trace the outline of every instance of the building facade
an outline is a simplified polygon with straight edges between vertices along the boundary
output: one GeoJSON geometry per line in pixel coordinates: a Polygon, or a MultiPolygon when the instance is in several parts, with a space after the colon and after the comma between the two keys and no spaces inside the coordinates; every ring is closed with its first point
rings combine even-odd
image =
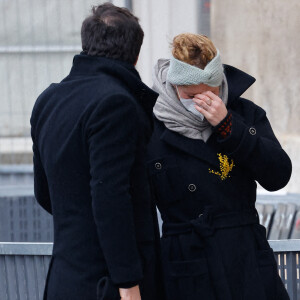
{"type": "MultiPolygon", "coordinates": [[[[170,57],[170,44],[174,36],[183,32],[203,33],[210,36],[221,52],[223,62],[233,65],[256,77],[257,81],[245,96],[264,108],[280,141],[292,159],[294,171],[290,182],[284,191],[291,193],[300,193],[300,160],[297,154],[300,149],[299,117],[300,109],[298,97],[300,64],[298,52],[300,42],[297,38],[300,19],[298,17],[300,2],[296,0],[284,2],[277,0],[260,1],[256,0],[190,0],[186,1],[176,0],[110,0],[117,5],[127,6],[139,17],[145,33],[145,38],[137,67],[144,81],[151,87],[152,83],[151,77],[153,66],[158,58],[170,57]]],[[[29,119],[33,104],[39,94],[52,82],[57,82],[67,75],[71,67],[73,55],[80,52],[80,24],[93,5],[105,1],[80,0],[48,1],[26,0],[0,1],[0,19],[2,23],[0,27],[0,90],[2,95],[0,105],[0,164],[31,163],[32,158],[29,119]]]]}

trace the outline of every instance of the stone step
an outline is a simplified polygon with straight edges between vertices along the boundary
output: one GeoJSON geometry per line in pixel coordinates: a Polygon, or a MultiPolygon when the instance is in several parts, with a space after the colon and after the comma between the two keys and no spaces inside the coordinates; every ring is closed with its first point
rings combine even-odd
{"type": "Polygon", "coordinates": [[[33,165],[31,164],[14,165],[16,164],[12,165],[0,165],[0,187],[14,186],[18,187],[20,186],[24,186],[33,185],[33,165]]]}
{"type": "Polygon", "coordinates": [[[0,165],[15,164],[32,164],[32,160],[33,156],[32,151],[32,141],[30,137],[0,137],[0,165]]]}

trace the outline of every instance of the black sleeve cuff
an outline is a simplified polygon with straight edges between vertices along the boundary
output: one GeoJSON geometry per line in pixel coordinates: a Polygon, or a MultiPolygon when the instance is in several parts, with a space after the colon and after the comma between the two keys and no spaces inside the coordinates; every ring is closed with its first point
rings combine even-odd
{"type": "Polygon", "coordinates": [[[223,120],[217,125],[213,128],[213,131],[217,133],[220,137],[224,138],[228,137],[231,133],[232,123],[232,114],[229,110],[227,113],[227,114],[223,120]]]}
{"type": "Polygon", "coordinates": [[[220,137],[216,140],[225,148],[228,154],[236,159],[241,162],[248,158],[250,154],[255,146],[257,139],[256,133],[254,134],[251,133],[251,131],[256,129],[245,124],[241,116],[240,116],[234,112],[230,112],[232,113],[232,123],[231,134],[225,138],[220,137]]]}
{"type": "Polygon", "coordinates": [[[140,281],[131,281],[133,282],[129,282],[116,285],[119,287],[117,288],[121,288],[128,289],[140,284],[140,281]]]}

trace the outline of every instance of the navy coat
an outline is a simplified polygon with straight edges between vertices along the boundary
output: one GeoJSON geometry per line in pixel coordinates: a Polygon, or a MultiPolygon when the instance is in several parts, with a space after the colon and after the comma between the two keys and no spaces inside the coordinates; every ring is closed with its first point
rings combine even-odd
{"type": "Polygon", "coordinates": [[[45,300],[73,300],[120,299],[117,287],[129,287],[139,283],[143,299],[160,299],[158,288],[159,284],[158,253],[159,234],[155,215],[156,211],[152,205],[145,161],[146,146],[153,130],[152,109],[158,95],[142,83],[134,66],[120,61],[105,58],[88,56],[83,53],[74,57],[73,66],[69,75],[60,83],[51,85],[40,95],[34,106],[31,119],[34,159],[35,196],[40,205],[53,214],[54,224],[54,243],[53,254],[45,290],[45,300]]]}
{"type": "Polygon", "coordinates": [[[161,240],[165,287],[167,294],[166,298],[170,300],[192,300],[196,299],[211,300],[217,299],[222,300],[262,300],[289,299],[278,274],[274,254],[267,241],[265,228],[259,224],[258,215],[255,206],[257,181],[267,190],[274,191],[284,187],[290,179],[292,166],[289,157],[281,147],[273,132],[264,110],[250,101],[240,97],[254,82],[254,78],[239,70],[230,66],[224,66],[229,88],[228,110],[232,113],[232,133],[224,139],[215,132],[210,137],[207,142],[190,139],[166,128],[163,122],[155,119],[154,132],[148,148],[148,167],[154,196],[163,220],[163,235],[161,240]]]}

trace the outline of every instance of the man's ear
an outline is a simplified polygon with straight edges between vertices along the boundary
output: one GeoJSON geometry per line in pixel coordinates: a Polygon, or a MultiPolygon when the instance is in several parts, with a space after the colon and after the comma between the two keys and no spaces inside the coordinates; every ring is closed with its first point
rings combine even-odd
{"type": "Polygon", "coordinates": [[[138,61],[139,57],[140,56],[137,56],[136,61],[135,61],[134,65],[135,67],[138,61]]]}

